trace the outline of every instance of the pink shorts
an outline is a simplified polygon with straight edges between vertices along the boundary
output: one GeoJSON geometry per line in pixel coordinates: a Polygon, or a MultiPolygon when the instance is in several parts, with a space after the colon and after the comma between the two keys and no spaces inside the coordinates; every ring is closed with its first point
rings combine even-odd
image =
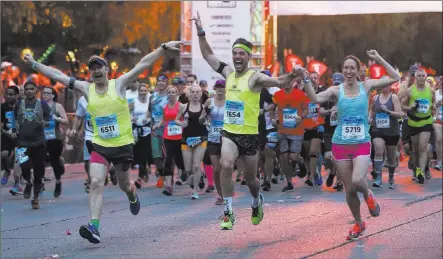
{"type": "Polygon", "coordinates": [[[336,144],[332,144],[332,155],[335,161],[343,161],[352,160],[360,156],[366,156],[370,157],[371,151],[371,145],[370,141],[365,143],[358,144],[344,145],[336,144]]]}

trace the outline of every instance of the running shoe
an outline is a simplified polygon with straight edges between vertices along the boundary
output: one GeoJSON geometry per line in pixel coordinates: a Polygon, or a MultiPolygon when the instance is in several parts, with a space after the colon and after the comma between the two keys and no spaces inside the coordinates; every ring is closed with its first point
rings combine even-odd
{"type": "Polygon", "coordinates": [[[213,185],[208,185],[207,190],[206,188],[206,193],[212,193],[215,189],[213,185]]]}
{"type": "Polygon", "coordinates": [[[420,168],[416,168],[416,177],[417,179],[419,184],[424,184],[424,180],[425,180],[423,173],[420,168]]]}
{"type": "Polygon", "coordinates": [[[135,185],[139,190],[142,186],[142,181],[143,181],[140,177],[138,180],[134,182],[135,185]]]}
{"type": "Polygon", "coordinates": [[[334,182],[335,175],[330,173],[328,176],[328,177],[326,181],[326,185],[327,187],[331,187],[333,184],[333,180],[334,182]]]}
{"type": "Polygon", "coordinates": [[[39,201],[38,199],[34,199],[32,200],[31,201],[31,205],[32,209],[40,209],[39,201]]]}
{"type": "Polygon", "coordinates": [[[54,192],[53,194],[55,198],[59,197],[61,195],[62,189],[62,183],[60,182],[61,183],[56,183],[54,192]]]}
{"type": "Polygon", "coordinates": [[[100,243],[100,234],[98,230],[91,224],[87,224],[89,225],[82,225],[79,230],[79,233],[82,238],[86,239],[90,242],[95,244],[100,243]]]}
{"type": "Polygon", "coordinates": [[[198,192],[193,192],[191,196],[191,199],[194,200],[198,200],[199,199],[199,195],[198,192]]]}
{"type": "Polygon", "coordinates": [[[146,172],[143,174],[143,180],[145,183],[149,182],[149,177],[150,173],[146,172]]]}
{"type": "Polygon", "coordinates": [[[9,191],[11,195],[15,196],[22,195],[23,193],[23,188],[19,185],[15,185],[14,187],[9,190],[11,191],[9,191]]]}
{"type": "Polygon", "coordinates": [[[172,187],[168,186],[165,186],[162,192],[163,194],[167,196],[171,196],[172,194],[172,187]]]}
{"type": "Polygon", "coordinates": [[[264,181],[262,189],[264,190],[262,191],[270,191],[271,189],[271,183],[268,181],[264,181]]]}
{"type": "Polygon", "coordinates": [[[323,180],[321,176],[319,176],[315,181],[315,185],[321,186],[323,184],[323,180]]]}
{"type": "Polygon", "coordinates": [[[435,164],[434,169],[441,171],[442,167],[442,162],[441,161],[437,161],[436,166],[435,164]]]}
{"type": "Polygon", "coordinates": [[[280,174],[280,181],[284,181],[285,179],[285,175],[284,174],[280,174]]]}
{"type": "Polygon", "coordinates": [[[204,179],[204,175],[202,175],[199,182],[198,186],[200,189],[200,190],[204,189],[205,185],[204,179]]]}
{"type": "Polygon", "coordinates": [[[273,184],[277,184],[278,182],[277,177],[276,176],[272,176],[271,181],[273,184]]]}
{"type": "Polygon", "coordinates": [[[111,180],[111,181],[113,185],[117,185],[118,183],[117,177],[116,175],[116,171],[114,166],[111,166],[109,169],[109,173],[111,180]]]}
{"type": "Polygon", "coordinates": [[[259,225],[262,220],[264,216],[264,212],[263,207],[264,199],[263,194],[260,193],[259,196],[259,203],[257,207],[256,208],[252,207],[252,211],[251,220],[253,225],[259,225]]]}
{"type": "Polygon", "coordinates": [[[431,173],[428,166],[427,168],[426,166],[425,175],[426,180],[428,180],[432,179],[432,177],[431,173]]]}
{"type": "Polygon", "coordinates": [[[27,183],[25,187],[25,189],[23,193],[23,197],[26,199],[29,199],[31,196],[32,189],[33,185],[31,183],[27,183]]]}
{"type": "Polygon", "coordinates": [[[224,199],[221,197],[217,197],[217,199],[215,203],[215,205],[224,205],[225,203],[224,204],[224,199]]]}
{"type": "Polygon", "coordinates": [[[4,175],[1,179],[1,183],[2,185],[6,185],[8,182],[8,178],[5,176],[4,175]]]}
{"type": "Polygon", "coordinates": [[[366,229],[365,226],[365,222],[362,222],[361,227],[359,224],[355,224],[351,229],[349,232],[349,235],[347,236],[347,240],[358,240],[360,236],[364,233],[366,229]]]}
{"type": "Polygon", "coordinates": [[[175,185],[180,186],[183,184],[181,180],[179,179],[178,178],[175,182],[175,185]]]}
{"type": "Polygon", "coordinates": [[[394,177],[393,173],[392,176],[390,173],[388,183],[389,184],[388,187],[390,189],[396,189],[394,178],[394,177]]]}
{"type": "Polygon", "coordinates": [[[381,188],[383,187],[382,183],[382,179],[380,174],[378,174],[375,180],[372,185],[372,186],[377,188],[381,188]]]}
{"type": "Polygon", "coordinates": [[[133,202],[129,201],[130,205],[130,210],[133,215],[137,215],[139,213],[140,209],[141,205],[140,207],[140,202],[137,194],[135,194],[136,201],[133,202]]]}
{"type": "Polygon", "coordinates": [[[244,180],[242,180],[241,185],[246,185],[246,181],[244,180]]]}
{"type": "Polygon", "coordinates": [[[307,173],[307,169],[304,163],[300,162],[301,163],[297,163],[299,169],[298,173],[298,177],[301,178],[302,178],[306,177],[307,173]]]}
{"type": "Polygon", "coordinates": [[[332,188],[338,191],[342,191],[344,188],[343,183],[336,183],[336,185],[332,188]]]}
{"type": "Polygon", "coordinates": [[[293,192],[295,190],[292,184],[293,183],[287,183],[287,184],[282,190],[282,192],[293,192]]]}
{"type": "Polygon", "coordinates": [[[157,185],[156,183],[157,188],[163,188],[164,186],[164,182],[162,181],[164,181],[163,177],[160,176],[157,181],[157,185]]]}
{"type": "Polygon", "coordinates": [[[377,177],[377,175],[375,171],[373,169],[371,172],[372,179],[375,180],[377,177]]]}
{"type": "Polygon", "coordinates": [[[181,176],[180,174],[180,178],[182,182],[183,183],[184,183],[188,180],[188,176],[187,173],[182,171],[181,176]]]}
{"type": "Polygon", "coordinates": [[[374,217],[378,217],[380,214],[380,208],[379,204],[375,198],[375,197],[372,191],[370,190],[368,190],[368,198],[366,201],[370,214],[374,217]]]}
{"type": "Polygon", "coordinates": [[[308,179],[305,181],[305,185],[306,184],[311,187],[314,186],[314,185],[310,179],[308,179]]]}
{"type": "Polygon", "coordinates": [[[88,183],[86,186],[85,184],[85,192],[88,193],[90,192],[90,187],[88,183]]]}
{"type": "Polygon", "coordinates": [[[223,215],[220,218],[221,222],[220,223],[220,229],[223,230],[232,230],[234,225],[236,221],[234,213],[231,211],[225,211],[223,215]]]}

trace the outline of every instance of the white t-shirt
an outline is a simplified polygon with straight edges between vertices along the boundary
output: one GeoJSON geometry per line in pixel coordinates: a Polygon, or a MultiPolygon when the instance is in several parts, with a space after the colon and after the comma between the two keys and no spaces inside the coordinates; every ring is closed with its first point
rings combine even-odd
{"type": "MultiPolygon", "coordinates": [[[[136,123],[135,123],[137,126],[144,126],[143,122],[144,119],[146,119],[146,116],[148,111],[149,103],[150,99],[148,97],[147,100],[145,103],[141,103],[137,97],[134,101],[134,108],[132,114],[132,116],[136,118],[136,123]]],[[[152,132],[151,131],[149,126],[145,126],[146,127],[143,127],[143,133],[142,135],[143,137],[148,135],[152,132]]]]}
{"type": "Polygon", "coordinates": [[[138,98],[138,89],[134,91],[130,89],[126,91],[126,98],[128,102],[129,103],[133,103],[136,98],[138,98]]]}
{"type": "Polygon", "coordinates": [[[441,101],[443,96],[442,95],[442,90],[440,89],[436,91],[435,90],[435,94],[436,102],[441,101]]]}
{"type": "MultiPolygon", "coordinates": [[[[265,113],[266,129],[267,130],[273,129],[275,127],[272,124],[272,120],[271,120],[269,112],[265,112],[265,113]]],[[[277,87],[272,87],[268,89],[269,94],[272,96],[278,91],[281,89],[277,87]]],[[[267,108],[269,104],[266,102],[264,102],[264,104],[263,108],[265,109],[267,108]]]]}
{"type": "Polygon", "coordinates": [[[87,112],[87,108],[88,104],[84,96],[82,96],[78,101],[77,109],[76,112],[76,116],[80,117],[85,118],[84,126],[85,130],[85,140],[92,140],[93,134],[93,130],[91,118],[90,114],[87,112]]]}

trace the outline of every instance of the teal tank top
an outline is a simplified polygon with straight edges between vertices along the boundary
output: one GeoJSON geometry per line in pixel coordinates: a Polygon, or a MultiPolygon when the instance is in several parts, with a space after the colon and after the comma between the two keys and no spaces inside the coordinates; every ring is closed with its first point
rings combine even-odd
{"type": "Polygon", "coordinates": [[[368,97],[362,82],[358,83],[360,91],[358,96],[350,98],[346,97],[343,84],[340,84],[339,89],[339,93],[337,105],[337,109],[338,123],[333,135],[332,143],[342,145],[366,143],[370,141],[368,118],[368,97]]]}

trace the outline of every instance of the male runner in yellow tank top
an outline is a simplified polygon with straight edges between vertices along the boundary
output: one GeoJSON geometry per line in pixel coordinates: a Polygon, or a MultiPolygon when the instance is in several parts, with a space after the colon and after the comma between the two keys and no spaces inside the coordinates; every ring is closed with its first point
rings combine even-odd
{"type": "Polygon", "coordinates": [[[93,147],[90,163],[90,176],[91,182],[89,198],[91,220],[89,224],[81,226],[79,231],[81,236],[92,243],[100,243],[99,221],[103,203],[103,193],[104,185],[110,163],[114,164],[119,185],[122,191],[126,193],[129,200],[131,213],[136,216],[140,210],[140,202],[135,191],[135,186],[130,177],[130,167],[133,157],[132,149],[134,143],[130,113],[126,98],[126,86],[137,78],[140,73],[150,66],[165,53],[171,51],[178,53],[181,42],[171,41],[158,48],[141,59],[134,68],[116,79],[108,80],[109,67],[106,60],[98,56],[92,56],[88,63],[90,73],[93,82],[77,81],[73,77],[69,77],[58,70],[44,65],[35,61],[32,56],[26,55],[25,60],[35,70],[54,80],[58,81],[83,94],[88,101],[88,111],[91,116],[94,134],[92,141],[93,147]]]}
{"type": "Polygon", "coordinates": [[[239,38],[234,42],[232,50],[234,69],[219,60],[214,54],[205,37],[205,33],[202,26],[198,12],[196,17],[191,18],[195,23],[200,47],[203,57],[212,68],[223,76],[226,80],[226,99],[224,120],[224,124],[222,132],[222,138],[221,161],[222,165],[221,178],[222,194],[226,204],[220,225],[221,229],[232,229],[235,222],[235,218],[232,209],[233,184],[232,177],[235,162],[239,156],[244,165],[244,177],[253,199],[252,204],[252,215],[251,220],[254,225],[259,224],[263,218],[263,195],[259,192],[260,185],[256,177],[258,161],[258,152],[260,148],[258,128],[259,104],[260,95],[262,88],[279,87],[290,82],[295,78],[293,74],[287,74],[277,78],[272,78],[258,72],[251,70],[248,66],[252,53],[252,44],[243,38],[239,38]]]}

